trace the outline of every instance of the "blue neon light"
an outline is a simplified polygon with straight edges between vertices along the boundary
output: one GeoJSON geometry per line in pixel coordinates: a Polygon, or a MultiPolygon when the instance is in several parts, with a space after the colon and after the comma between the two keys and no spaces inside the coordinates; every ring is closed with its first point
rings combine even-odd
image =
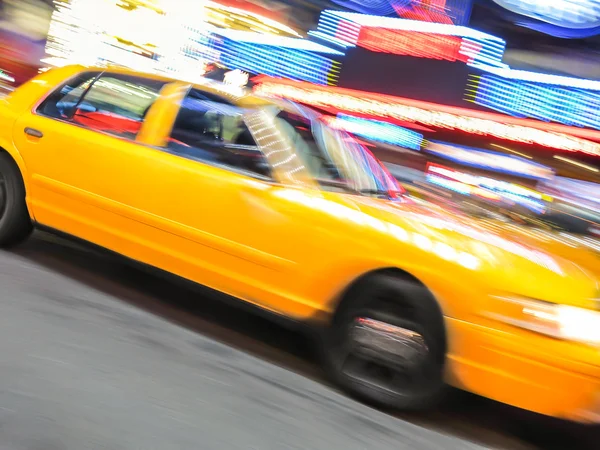
{"type": "Polygon", "coordinates": [[[528,117],[546,121],[551,121],[567,125],[600,129],[600,91],[589,90],[511,80],[492,75],[485,75],[472,78],[468,89],[475,92],[468,98],[475,103],[503,113],[519,117],[528,117]]]}
{"type": "MultiPolygon", "coordinates": [[[[547,209],[543,201],[530,195],[517,191],[518,186],[498,180],[489,179],[484,177],[473,177],[475,186],[496,194],[505,200],[521,205],[533,211],[540,213],[544,213],[547,209]]],[[[464,195],[471,196],[472,190],[470,186],[457,180],[452,180],[439,175],[427,174],[426,179],[428,182],[464,195]]]]}
{"type": "Polygon", "coordinates": [[[396,11],[395,6],[401,8],[410,6],[413,0],[338,0],[333,0],[333,2],[350,10],[360,13],[367,14],[371,14],[379,16],[387,16],[394,15],[396,11]]]}
{"type": "Polygon", "coordinates": [[[572,88],[600,91],[600,81],[564,76],[527,71],[512,69],[507,66],[503,67],[495,67],[475,62],[470,65],[480,70],[505,78],[516,81],[533,82],[539,84],[546,84],[572,88]]]}
{"type": "Polygon", "coordinates": [[[402,147],[414,150],[420,150],[423,140],[423,135],[417,132],[386,122],[361,118],[343,114],[337,114],[337,122],[347,131],[357,136],[372,140],[402,147]]]}
{"type": "Polygon", "coordinates": [[[556,37],[566,39],[580,39],[598,35],[600,32],[600,26],[586,29],[573,29],[561,27],[535,20],[519,20],[517,23],[519,26],[533,30],[556,37]]]}
{"type": "Polygon", "coordinates": [[[231,69],[239,69],[254,74],[263,74],[276,77],[282,77],[299,81],[306,81],[322,85],[335,84],[339,71],[339,63],[330,57],[306,49],[264,44],[256,42],[238,41],[221,36],[213,40],[212,46],[220,55],[220,63],[231,69]]]}
{"type": "Polygon", "coordinates": [[[237,42],[251,43],[252,44],[278,47],[313,52],[321,54],[328,54],[340,56],[344,54],[343,53],[325,46],[306,39],[270,35],[266,34],[227,29],[217,29],[212,33],[237,42]]]}
{"type": "Polygon", "coordinates": [[[439,176],[427,174],[426,180],[431,183],[464,195],[469,195],[471,191],[470,187],[460,182],[452,180],[447,179],[439,176]]]}
{"type": "Polygon", "coordinates": [[[535,180],[546,180],[550,179],[555,175],[551,168],[520,157],[497,152],[442,142],[430,140],[428,146],[423,150],[441,158],[458,163],[462,165],[510,175],[514,175],[535,180]]]}

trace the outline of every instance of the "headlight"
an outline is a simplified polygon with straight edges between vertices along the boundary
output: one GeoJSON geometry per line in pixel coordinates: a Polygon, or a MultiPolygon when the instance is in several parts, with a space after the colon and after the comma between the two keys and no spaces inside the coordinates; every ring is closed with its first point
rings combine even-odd
{"type": "Polygon", "coordinates": [[[595,345],[600,345],[600,312],[582,308],[517,297],[493,297],[492,313],[486,314],[497,320],[525,329],[560,339],[595,345]]]}

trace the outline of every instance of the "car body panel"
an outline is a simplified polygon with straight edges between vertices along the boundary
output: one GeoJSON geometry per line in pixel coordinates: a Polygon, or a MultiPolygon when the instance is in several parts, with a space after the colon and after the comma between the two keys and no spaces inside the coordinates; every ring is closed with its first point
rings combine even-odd
{"type": "Polygon", "coordinates": [[[448,348],[447,379],[454,385],[511,404],[562,417],[581,417],[587,404],[593,405],[600,377],[600,362],[595,350],[579,344],[569,344],[503,324],[489,316],[493,296],[511,294],[591,309],[598,309],[597,273],[582,266],[593,263],[592,257],[581,257],[579,265],[567,259],[573,253],[557,241],[543,247],[534,239],[515,239],[514,230],[478,222],[402,198],[392,200],[323,190],[294,156],[294,146],[278,128],[267,110],[274,103],[249,95],[237,95],[214,85],[200,86],[204,91],[223,96],[246,111],[244,117],[273,171],[272,179],[264,179],[178,155],[165,149],[181,103],[192,85],[154,75],[141,76],[167,82],[141,123],[88,112],[79,124],[42,116],[34,109],[47,94],[74,76],[85,71],[135,74],[123,68],[95,69],[71,66],[49,71],[22,86],[0,104],[0,145],[14,157],[24,177],[29,210],[36,222],[109,249],[133,259],[234,296],[265,309],[296,320],[330,320],[345,290],[364,274],[390,269],[410,274],[430,290],[439,303],[447,322],[448,348]],[[133,140],[105,133],[115,122],[138,136],[133,140]],[[86,129],[86,121],[101,119],[104,129],[86,129]],[[23,132],[28,126],[44,133],[40,139],[23,132]],[[574,382],[580,383],[567,400],[566,385],[574,382]],[[527,390],[536,391],[535,398],[526,398],[527,390]],[[554,388],[560,395],[544,395],[554,388]],[[548,372],[547,381],[535,381],[548,372]]]}

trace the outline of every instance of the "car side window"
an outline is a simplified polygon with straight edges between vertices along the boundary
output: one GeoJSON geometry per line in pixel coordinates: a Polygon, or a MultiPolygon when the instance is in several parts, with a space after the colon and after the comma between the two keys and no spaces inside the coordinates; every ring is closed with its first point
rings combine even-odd
{"type": "Polygon", "coordinates": [[[42,104],[39,110],[44,115],[69,121],[73,123],[93,130],[107,133],[124,138],[135,139],[140,129],[147,112],[160,95],[160,91],[166,82],[118,74],[104,74],[99,77],[95,76],[82,77],[70,85],[65,86],[54,93],[42,104]]]}
{"type": "Polygon", "coordinates": [[[88,72],[79,75],[66,82],[48,96],[36,110],[37,113],[52,118],[66,120],[72,117],[73,109],[94,80],[101,74],[99,73],[88,72]]]}
{"type": "Polygon", "coordinates": [[[167,147],[169,151],[180,156],[242,172],[251,176],[271,177],[271,170],[264,155],[258,147],[243,119],[244,110],[211,95],[193,89],[182,102],[180,109],[175,121],[167,147]]]}

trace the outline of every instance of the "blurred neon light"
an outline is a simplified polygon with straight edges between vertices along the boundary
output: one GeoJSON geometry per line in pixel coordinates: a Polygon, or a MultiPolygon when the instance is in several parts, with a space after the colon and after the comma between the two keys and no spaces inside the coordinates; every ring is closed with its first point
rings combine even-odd
{"type": "MultiPolygon", "coordinates": [[[[222,4],[217,2],[207,1],[206,6],[207,22],[213,25],[220,26],[226,28],[234,28],[237,22],[241,22],[247,27],[255,27],[259,28],[260,32],[275,35],[282,33],[290,36],[301,37],[297,31],[286,25],[256,12],[222,4]]],[[[253,4],[247,4],[248,7],[253,4]]]]}
{"type": "Polygon", "coordinates": [[[474,175],[454,170],[450,168],[435,164],[429,163],[426,172],[427,181],[465,195],[471,195],[491,200],[499,201],[503,200],[516,203],[538,212],[544,212],[547,208],[542,200],[544,197],[542,193],[512,183],[474,175]]]}
{"type": "Polygon", "coordinates": [[[401,17],[413,20],[418,20],[439,23],[454,24],[453,20],[448,15],[446,9],[447,0],[413,0],[411,5],[401,7],[397,6],[395,7],[396,11],[401,17]]]}
{"type": "Polygon", "coordinates": [[[347,21],[356,26],[376,27],[419,32],[428,32],[445,35],[466,37],[476,39],[488,39],[504,45],[504,40],[495,36],[466,27],[409,20],[361,14],[330,10],[324,10],[320,18],[328,17],[335,18],[347,21]]]}
{"type": "Polygon", "coordinates": [[[544,185],[545,189],[551,192],[556,196],[575,199],[579,201],[583,200],[589,202],[589,206],[597,210],[600,204],[600,186],[596,183],[583,181],[561,177],[556,177],[552,183],[548,183],[544,185]]]}
{"type": "Polygon", "coordinates": [[[555,155],[554,158],[560,160],[587,170],[594,172],[600,172],[598,168],[572,160],[568,158],[560,157],[562,156],[555,155]]]}
{"type": "Polygon", "coordinates": [[[435,141],[429,141],[424,150],[440,157],[472,167],[539,180],[548,180],[553,178],[554,174],[553,170],[548,167],[533,162],[525,159],[510,155],[463,146],[435,141]]]}
{"type": "Polygon", "coordinates": [[[405,128],[385,122],[360,118],[344,114],[340,114],[336,117],[327,117],[326,122],[334,128],[343,130],[360,137],[371,140],[416,150],[420,150],[423,140],[423,135],[405,128]]]}
{"type": "Polygon", "coordinates": [[[266,34],[227,29],[219,29],[212,32],[212,33],[229,39],[238,42],[277,47],[303,51],[342,56],[344,53],[306,39],[288,37],[271,35],[266,34]]]}
{"type": "Polygon", "coordinates": [[[334,3],[359,13],[368,14],[373,14],[379,16],[387,16],[395,13],[395,5],[398,1],[402,6],[413,0],[338,0],[332,0],[334,3]]]}
{"type": "Polygon", "coordinates": [[[433,22],[448,23],[452,23],[460,25],[467,23],[472,9],[473,0],[333,0],[333,2],[355,12],[366,14],[372,14],[378,16],[388,16],[396,14],[402,17],[433,22]]]}
{"type": "Polygon", "coordinates": [[[468,21],[472,10],[473,0],[412,0],[410,5],[401,5],[395,4],[396,12],[402,17],[417,20],[422,20],[439,23],[448,23],[458,25],[465,25],[468,21]]]}
{"type": "Polygon", "coordinates": [[[371,28],[362,28],[360,34],[358,45],[368,50],[379,52],[441,60],[469,62],[471,58],[466,52],[462,52],[463,42],[461,38],[450,36],[441,36],[429,33],[419,33],[398,31],[394,30],[371,28]]]}
{"type": "Polygon", "coordinates": [[[475,103],[501,112],[519,117],[529,117],[547,121],[552,121],[568,125],[591,128],[600,129],[600,111],[598,107],[600,103],[600,91],[586,91],[576,88],[571,88],[528,82],[516,82],[496,76],[484,75],[471,77],[467,89],[466,99],[475,103]]]}
{"type": "Polygon", "coordinates": [[[600,91],[600,81],[571,77],[548,74],[512,69],[508,67],[498,67],[475,63],[471,66],[506,79],[559,86],[563,86],[569,88],[573,88],[600,91]]]}
{"type": "Polygon", "coordinates": [[[600,1],[596,0],[492,0],[506,9],[519,14],[559,26],[578,29],[594,27],[600,25],[600,1]]]}
{"type": "Polygon", "coordinates": [[[127,9],[121,0],[66,0],[54,2],[55,7],[49,28],[46,46],[47,62],[54,65],[77,64],[102,66],[108,63],[114,63],[146,72],[169,72],[179,74],[188,67],[195,67],[199,57],[190,53],[190,48],[206,41],[207,35],[204,11],[204,2],[200,0],[194,8],[186,8],[176,1],[139,2],[135,9],[127,9]]]}
{"type": "Polygon", "coordinates": [[[256,74],[266,74],[271,76],[288,78],[294,80],[300,80],[320,84],[335,84],[339,71],[339,63],[331,58],[318,54],[316,50],[324,50],[338,54],[342,54],[315,43],[305,44],[298,44],[296,39],[286,38],[279,40],[274,40],[268,36],[259,37],[247,35],[255,33],[242,33],[243,40],[235,40],[226,36],[240,37],[239,32],[232,33],[228,32],[224,33],[219,32],[220,36],[213,39],[212,46],[219,54],[219,58],[222,64],[229,68],[256,74]],[[314,51],[307,51],[310,47],[314,51]],[[283,43],[290,46],[279,45],[283,43]],[[270,40],[270,44],[264,44],[270,40]]]}
{"type": "Polygon", "coordinates": [[[507,147],[492,143],[490,146],[512,153],[531,160],[534,158],[526,154],[516,151],[513,149],[507,147]]]}
{"type": "MultiPolygon", "coordinates": [[[[467,27],[405,19],[383,17],[337,11],[327,10],[321,14],[317,28],[318,36],[323,39],[329,39],[334,43],[339,45],[340,40],[348,45],[367,46],[372,51],[384,51],[392,53],[398,46],[392,45],[391,41],[405,39],[411,32],[415,37],[419,34],[434,35],[440,38],[446,37],[457,42],[461,41],[460,52],[468,61],[492,66],[503,67],[502,59],[505,48],[505,41],[499,38],[467,27]],[[377,42],[376,36],[380,31],[386,34],[384,42],[377,42]],[[371,28],[371,32],[363,31],[371,28]]],[[[442,44],[438,52],[445,48],[442,44]]]]}
{"type": "Polygon", "coordinates": [[[350,113],[357,113],[380,118],[387,118],[407,122],[412,122],[442,128],[457,130],[472,134],[487,135],[516,142],[534,144],[556,149],[573,152],[580,152],[600,157],[600,144],[586,139],[600,140],[600,133],[593,131],[523,119],[518,119],[497,114],[480,112],[467,109],[451,107],[397,97],[339,88],[325,88],[304,83],[260,77],[255,80],[259,83],[255,88],[257,93],[264,96],[285,98],[318,107],[329,108],[350,113]]]}
{"type": "Polygon", "coordinates": [[[12,76],[0,69],[0,80],[5,81],[12,83],[16,81],[15,80],[12,76]]]}

